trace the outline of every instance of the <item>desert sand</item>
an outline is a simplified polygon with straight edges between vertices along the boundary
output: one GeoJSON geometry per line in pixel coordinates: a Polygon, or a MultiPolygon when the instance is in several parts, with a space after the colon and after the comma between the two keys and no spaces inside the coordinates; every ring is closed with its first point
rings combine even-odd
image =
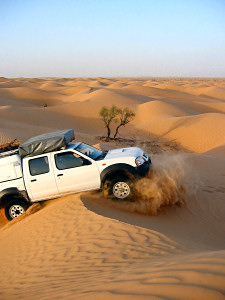
{"type": "Polygon", "coordinates": [[[0,299],[174,299],[225,299],[225,83],[225,79],[143,78],[21,78],[9,79],[0,77],[0,144],[17,138],[22,142],[35,135],[56,130],[74,128],[76,139],[105,149],[136,145],[144,149],[152,158],[152,173],[145,179],[137,183],[138,194],[135,202],[125,203],[105,200],[100,192],[76,194],[34,205],[23,215],[11,222],[7,221],[2,210],[0,216],[0,299]],[[137,113],[135,119],[126,127],[121,129],[119,136],[128,140],[107,143],[95,138],[106,133],[103,124],[98,115],[100,107],[113,105],[128,107],[137,113]]]}

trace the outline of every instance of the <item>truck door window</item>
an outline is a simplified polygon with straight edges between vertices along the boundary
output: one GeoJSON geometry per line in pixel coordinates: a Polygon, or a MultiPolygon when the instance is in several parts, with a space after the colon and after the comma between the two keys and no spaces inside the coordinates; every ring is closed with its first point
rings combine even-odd
{"type": "Polygon", "coordinates": [[[66,169],[78,167],[85,165],[91,164],[92,163],[88,161],[80,157],[80,156],[73,152],[63,152],[65,153],[60,153],[55,155],[55,161],[57,169],[61,170],[66,169]]]}
{"type": "Polygon", "coordinates": [[[49,172],[49,165],[48,158],[49,157],[45,156],[43,157],[42,157],[34,159],[30,159],[29,162],[29,166],[30,174],[33,176],[44,174],[49,172]]]}

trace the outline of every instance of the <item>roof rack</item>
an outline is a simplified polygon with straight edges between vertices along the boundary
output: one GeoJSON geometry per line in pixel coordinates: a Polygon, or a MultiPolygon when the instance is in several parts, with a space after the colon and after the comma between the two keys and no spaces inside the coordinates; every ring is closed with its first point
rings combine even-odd
{"type": "Polygon", "coordinates": [[[5,152],[1,152],[0,154],[0,158],[6,157],[9,156],[14,155],[19,153],[18,149],[14,149],[14,150],[7,151],[5,152]]]}

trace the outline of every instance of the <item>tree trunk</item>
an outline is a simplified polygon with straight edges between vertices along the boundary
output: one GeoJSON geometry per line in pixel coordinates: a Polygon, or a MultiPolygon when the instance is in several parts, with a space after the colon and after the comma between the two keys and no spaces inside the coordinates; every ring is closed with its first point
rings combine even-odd
{"type": "Polygon", "coordinates": [[[107,136],[108,140],[110,137],[111,131],[109,126],[107,126],[107,136]]]}
{"type": "Polygon", "coordinates": [[[119,127],[121,126],[117,126],[114,136],[114,140],[115,139],[118,133],[119,127]]]}

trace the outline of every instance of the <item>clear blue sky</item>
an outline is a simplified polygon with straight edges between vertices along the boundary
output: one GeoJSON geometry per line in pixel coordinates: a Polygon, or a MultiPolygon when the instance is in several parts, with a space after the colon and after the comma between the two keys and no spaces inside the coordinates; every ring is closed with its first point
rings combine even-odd
{"type": "Polygon", "coordinates": [[[69,0],[0,0],[0,76],[11,77],[83,77],[144,76],[212,77],[225,77],[225,0],[69,0]]]}

